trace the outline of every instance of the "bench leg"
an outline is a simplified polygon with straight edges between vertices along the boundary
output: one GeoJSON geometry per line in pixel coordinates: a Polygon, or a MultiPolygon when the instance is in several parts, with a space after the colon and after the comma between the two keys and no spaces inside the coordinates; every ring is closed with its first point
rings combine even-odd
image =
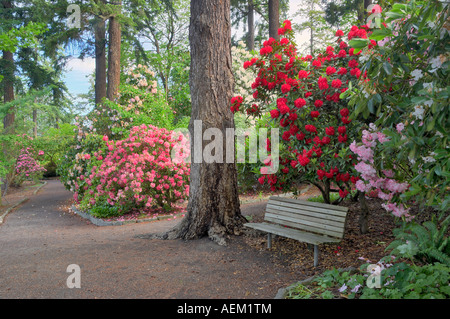
{"type": "Polygon", "coordinates": [[[318,256],[319,252],[318,249],[318,245],[314,245],[314,267],[317,267],[318,263],[318,256]]]}
{"type": "Polygon", "coordinates": [[[272,234],[270,233],[268,233],[267,238],[268,249],[272,248],[272,234]]]}

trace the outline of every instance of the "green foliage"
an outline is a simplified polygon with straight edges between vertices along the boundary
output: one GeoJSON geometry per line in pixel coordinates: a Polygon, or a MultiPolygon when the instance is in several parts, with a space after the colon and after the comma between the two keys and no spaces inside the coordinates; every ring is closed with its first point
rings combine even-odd
{"type": "Polygon", "coordinates": [[[450,242],[448,236],[448,226],[450,222],[450,215],[439,223],[434,220],[426,221],[421,225],[413,222],[404,224],[402,228],[396,229],[393,231],[396,238],[386,249],[392,250],[392,254],[428,263],[439,262],[450,266],[450,242]]]}
{"type": "Polygon", "coordinates": [[[89,211],[89,213],[98,218],[108,218],[120,216],[122,214],[118,206],[112,206],[106,203],[102,204],[98,204],[92,207],[89,211]]]}
{"type": "MultiPolygon", "coordinates": [[[[368,264],[362,265],[359,271],[352,272],[335,269],[327,270],[307,284],[300,284],[292,287],[288,291],[286,298],[291,299],[302,299],[306,298],[329,299],[333,298],[364,299],[448,299],[450,296],[450,288],[449,284],[450,276],[450,267],[440,263],[430,264],[419,267],[400,262],[386,265],[381,272],[381,287],[368,288],[367,283],[369,274],[366,271],[368,264]]],[[[383,265],[383,262],[378,263],[383,265]]]]}
{"type": "MultiPolygon", "coordinates": [[[[308,198],[308,201],[314,202],[325,203],[325,202],[322,195],[319,195],[314,197],[308,198]]],[[[339,200],[340,198],[339,194],[337,193],[330,193],[330,202],[335,202],[339,200]]]]}
{"type": "Polygon", "coordinates": [[[375,124],[385,128],[384,133],[389,136],[389,141],[383,144],[384,158],[388,158],[390,167],[396,167],[396,171],[411,185],[410,190],[403,195],[404,202],[413,199],[427,206],[432,206],[441,211],[448,211],[450,200],[448,189],[450,180],[450,157],[448,145],[450,122],[450,110],[448,106],[450,97],[450,66],[448,22],[449,3],[435,0],[429,1],[410,0],[407,4],[395,3],[390,11],[384,13],[386,24],[382,24],[379,29],[374,29],[369,38],[379,43],[373,48],[363,47],[360,60],[364,63],[360,71],[367,72],[368,80],[358,88],[353,89],[351,103],[354,107],[353,117],[361,114],[366,118],[379,117],[375,124]]]}

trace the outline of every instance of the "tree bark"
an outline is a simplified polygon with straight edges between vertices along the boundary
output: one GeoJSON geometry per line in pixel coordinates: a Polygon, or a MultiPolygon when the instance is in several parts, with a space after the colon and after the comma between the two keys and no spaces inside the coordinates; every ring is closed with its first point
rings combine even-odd
{"type": "MultiPolygon", "coordinates": [[[[107,91],[107,98],[113,102],[116,98],[118,94],[120,80],[120,68],[121,46],[121,27],[117,17],[114,16],[109,19],[109,43],[108,52],[107,91]]],[[[113,3],[118,6],[121,6],[121,1],[119,0],[113,3]]]]}
{"type": "MultiPolygon", "coordinates": [[[[6,72],[5,72],[3,80],[4,86],[4,103],[10,102],[14,100],[14,62],[13,53],[9,51],[3,51],[3,58],[6,63],[5,68],[6,72]]],[[[10,134],[14,133],[15,111],[13,106],[8,111],[3,120],[4,131],[10,134]]]]}
{"type": "Polygon", "coordinates": [[[365,193],[363,192],[359,192],[359,201],[361,209],[359,221],[360,230],[361,234],[366,234],[368,231],[368,221],[369,209],[366,202],[365,193]]]}
{"type": "Polygon", "coordinates": [[[107,84],[106,69],[106,38],[105,34],[106,30],[105,25],[105,21],[99,17],[97,22],[95,25],[95,105],[101,105],[102,99],[106,97],[107,84]]]}
{"type": "MultiPolygon", "coordinates": [[[[9,51],[2,51],[3,55],[3,59],[5,63],[5,72],[3,80],[4,91],[3,93],[4,103],[10,102],[14,100],[14,72],[15,70],[13,53],[9,51]]],[[[11,107],[8,111],[3,120],[4,132],[8,134],[14,133],[14,129],[15,115],[14,107],[11,107]]],[[[12,1],[2,1],[2,5],[6,12],[7,19],[12,19],[12,15],[10,12],[13,6],[12,1]]]]}
{"type": "MultiPolygon", "coordinates": [[[[189,201],[186,216],[175,229],[164,235],[163,238],[170,239],[178,238],[187,240],[200,238],[206,236],[221,245],[226,245],[226,235],[239,235],[243,223],[247,220],[241,215],[237,184],[237,175],[235,163],[226,163],[226,128],[234,128],[234,117],[229,107],[234,85],[234,81],[232,73],[231,46],[230,0],[213,1],[207,0],[191,0],[191,19],[189,35],[191,50],[190,84],[192,101],[191,121],[189,127],[191,137],[195,137],[194,126],[195,121],[201,121],[202,139],[201,152],[194,152],[199,145],[191,142],[191,156],[190,187],[189,201]],[[214,156],[216,151],[222,152],[223,160],[218,160],[211,163],[206,163],[204,158],[198,158],[208,144],[203,141],[203,132],[209,128],[218,128],[222,133],[222,137],[218,133],[215,139],[223,137],[221,150],[215,149],[214,156]]],[[[234,146],[234,134],[232,142],[234,146]]],[[[234,148],[232,156],[234,160],[234,148]]]]}
{"type": "Polygon", "coordinates": [[[280,27],[279,17],[280,13],[279,4],[279,0],[270,0],[268,1],[269,21],[269,37],[271,37],[278,41],[279,41],[280,37],[278,34],[278,30],[280,27]]]}
{"type": "Polygon", "coordinates": [[[254,50],[255,46],[255,35],[254,14],[254,5],[253,0],[248,0],[248,15],[247,20],[248,24],[248,28],[247,45],[249,51],[254,50]]]}

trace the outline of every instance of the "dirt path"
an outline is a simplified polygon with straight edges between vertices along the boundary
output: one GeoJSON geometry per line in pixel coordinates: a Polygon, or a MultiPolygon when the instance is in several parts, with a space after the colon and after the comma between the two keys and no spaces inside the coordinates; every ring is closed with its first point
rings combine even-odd
{"type": "MultiPolygon", "coordinates": [[[[250,247],[242,237],[232,237],[227,247],[221,247],[206,239],[186,242],[138,239],[135,235],[164,231],[173,227],[179,220],[164,221],[116,226],[98,227],[77,216],[60,209],[71,197],[71,193],[65,190],[59,181],[51,180],[39,193],[7,216],[0,228],[0,298],[187,298],[273,298],[279,289],[299,279],[285,267],[275,263],[269,252],[250,247]],[[77,264],[81,269],[81,289],[68,289],[66,282],[68,277],[67,266],[77,264]]],[[[256,214],[265,208],[265,202],[242,205],[243,216],[256,214]]]]}

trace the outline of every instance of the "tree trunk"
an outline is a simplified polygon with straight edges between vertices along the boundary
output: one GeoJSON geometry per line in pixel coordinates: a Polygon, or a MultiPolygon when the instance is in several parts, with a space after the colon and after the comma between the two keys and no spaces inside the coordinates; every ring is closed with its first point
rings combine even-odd
{"type": "Polygon", "coordinates": [[[106,97],[106,47],[106,38],[105,34],[106,30],[105,25],[105,21],[98,17],[98,21],[95,25],[95,105],[101,104],[102,99],[106,97]]]}
{"type": "Polygon", "coordinates": [[[359,221],[360,230],[361,234],[366,234],[368,231],[368,220],[369,210],[366,202],[365,193],[360,191],[359,196],[359,200],[361,209],[359,221]]]}
{"type": "MultiPolygon", "coordinates": [[[[119,22],[116,16],[109,18],[109,39],[108,62],[108,68],[107,75],[108,79],[107,84],[107,98],[112,101],[116,99],[118,93],[120,81],[120,68],[121,46],[121,27],[119,22]]],[[[113,3],[118,6],[121,6],[121,1],[119,0],[113,3]]]]}
{"type": "Polygon", "coordinates": [[[37,137],[37,110],[35,107],[33,110],[33,135],[36,140],[37,137]]]}
{"type": "Polygon", "coordinates": [[[248,3],[248,16],[247,20],[248,24],[248,28],[247,45],[249,51],[254,50],[255,46],[255,34],[254,15],[254,5],[253,0],[249,0],[248,3]]]}
{"type": "Polygon", "coordinates": [[[280,15],[279,10],[279,0],[270,0],[268,1],[269,21],[269,37],[271,37],[278,41],[280,38],[278,34],[278,29],[280,28],[279,15],[280,15]]]}
{"type": "MultiPolygon", "coordinates": [[[[192,101],[191,121],[189,127],[190,134],[194,138],[199,131],[194,129],[195,124],[200,123],[201,136],[200,145],[194,141],[191,145],[190,193],[186,216],[178,226],[163,237],[170,239],[178,238],[185,239],[195,239],[208,236],[214,241],[221,245],[226,245],[225,236],[229,234],[239,235],[242,225],[247,220],[241,215],[237,184],[237,173],[234,161],[226,164],[226,128],[234,128],[234,117],[229,108],[233,90],[234,82],[232,73],[231,44],[230,0],[215,1],[205,0],[191,0],[191,21],[189,35],[191,50],[190,84],[192,101]],[[210,144],[203,142],[203,132],[209,128],[218,128],[223,135],[216,134],[214,142],[221,142],[221,149],[215,149],[214,155],[221,153],[224,157],[207,164],[203,155],[205,147],[210,144]],[[200,146],[201,151],[194,152],[200,146]]],[[[230,143],[234,144],[234,134],[230,143]]]]}
{"type": "MultiPolygon", "coordinates": [[[[3,51],[3,58],[5,62],[5,72],[3,80],[4,90],[4,103],[10,102],[14,100],[14,62],[13,53],[9,51],[3,51]]],[[[4,131],[9,134],[13,134],[14,130],[15,114],[14,107],[11,107],[8,111],[3,120],[4,131]]]]}

